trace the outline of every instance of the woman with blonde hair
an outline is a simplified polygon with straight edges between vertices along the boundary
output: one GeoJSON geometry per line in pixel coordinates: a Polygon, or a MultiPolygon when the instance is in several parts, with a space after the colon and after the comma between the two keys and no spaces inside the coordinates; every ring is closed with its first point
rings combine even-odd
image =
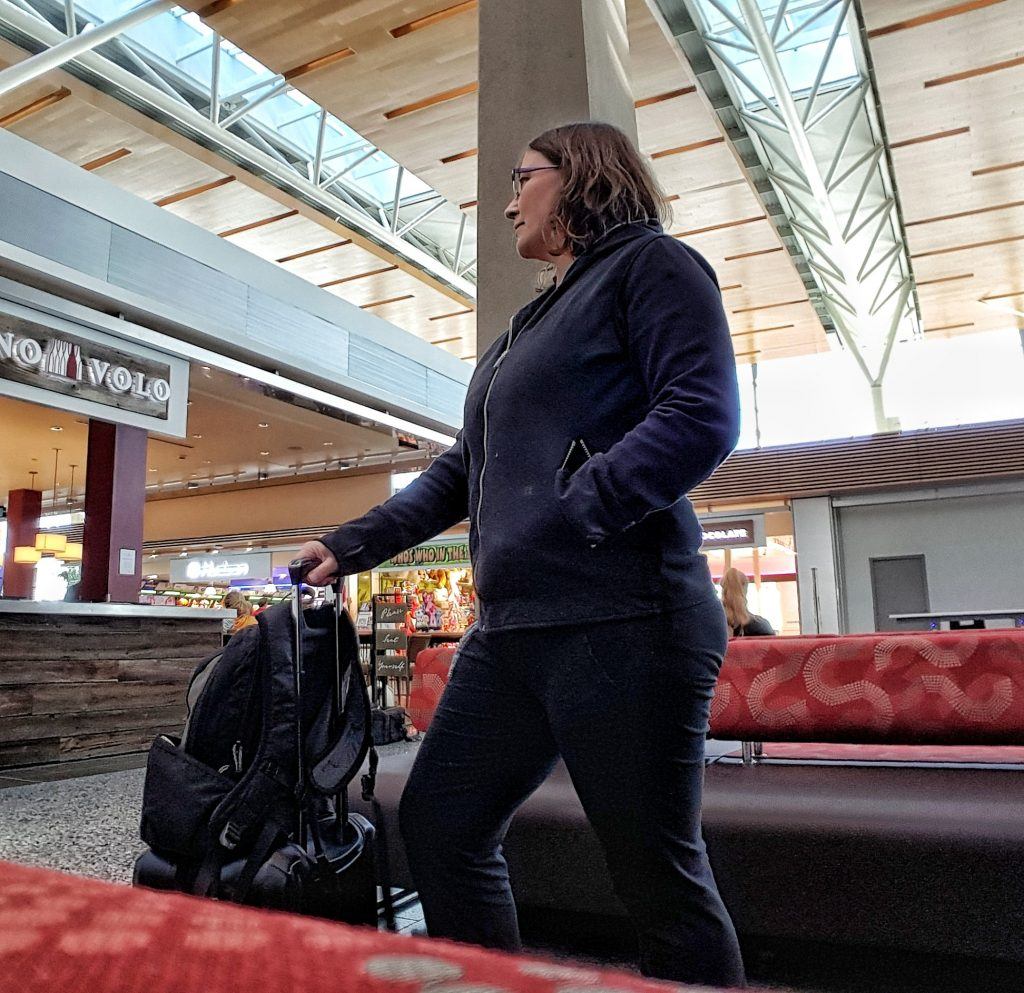
{"type": "Polygon", "coordinates": [[[762,616],[750,613],[747,602],[748,577],[741,571],[735,568],[728,568],[723,575],[720,584],[722,604],[725,611],[727,624],[732,636],[770,636],[776,634],[769,621],[762,616]]]}
{"type": "Polygon", "coordinates": [[[728,986],[742,986],[745,976],[734,929],[714,881],[700,829],[704,747],[710,704],[726,645],[725,619],[700,548],[702,532],[686,494],[723,461],[738,440],[739,408],[734,355],[715,273],[697,252],[661,228],[668,209],[649,167],[623,132],[605,123],[576,123],[550,129],[532,140],[512,175],[513,198],[506,208],[519,256],[551,265],[555,283],[516,313],[503,334],[481,355],[468,388],[462,425],[454,446],[393,498],[300,551],[317,562],[309,582],[358,573],[468,517],[479,620],[462,641],[453,674],[415,761],[399,808],[402,834],[430,934],[515,951],[521,943],[502,842],[512,815],[562,758],[604,851],[612,880],[636,927],[643,973],[664,979],[728,986]]]}
{"type": "Polygon", "coordinates": [[[254,615],[252,605],[239,589],[229,589],[225,595],[223,601],[223,607],[227,609],[234,609],[236,613],[236,618],[226,633],[230,636],[245,628],[258,623],[254,615]]]}

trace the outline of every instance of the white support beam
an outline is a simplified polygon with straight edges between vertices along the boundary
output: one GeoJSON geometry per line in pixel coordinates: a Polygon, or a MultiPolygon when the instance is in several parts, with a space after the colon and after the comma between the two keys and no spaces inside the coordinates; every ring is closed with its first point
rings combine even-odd
{"type": "Polygon", "coordinates": [[[121,34],[125,31],[175,6],[174,0],[147,0],[130,12],[61,42],[12,66],[0,71],[0,95],[5,94],[90,51],[121,34]]]}

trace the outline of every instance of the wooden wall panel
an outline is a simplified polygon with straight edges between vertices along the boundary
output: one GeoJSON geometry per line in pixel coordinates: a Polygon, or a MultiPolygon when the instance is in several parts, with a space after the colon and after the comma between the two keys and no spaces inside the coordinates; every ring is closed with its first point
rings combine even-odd
{"type": "Polygon", "coordinates": [[[185,716],[185,687],[196,662],[221,647],[221,619],[205,617],[92,617],[77,615],[41,615],[0,613],[0,768],[140,751],[160,732],[179,731],[185,716]]]}

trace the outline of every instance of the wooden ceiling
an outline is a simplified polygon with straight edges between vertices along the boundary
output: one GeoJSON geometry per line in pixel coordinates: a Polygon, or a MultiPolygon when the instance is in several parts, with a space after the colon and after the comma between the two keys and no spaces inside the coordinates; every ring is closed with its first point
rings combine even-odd
{"type": "MultiPolygon", "coordinates": [[[[862,5],[927,334],[944,335],[1011,326],[1016,318],[979,300],[1024,311],[1024,117],[1012,111],[1024,87],[1024,23],[1017,0],[863,0],[862,5]]],[[[477,19],[475,0],[357,0],[342,5],[333,0],[187,0],[212,27],[298,87],[466,211],[501,210],[505,203],[476,205],[477,19]]],[[[227,238],[461,357],[473,358],[475,314],[385,256],[350,241],[344,229],[205,150],[193,145],[59,72],[0,100],[0,116],[15,114],[4,126],[227,238]]],[[[801,281],[697,88],[642,0],[626,0],[640,141],[673,205],[673,231],[705,255],[719,274],[739,362],[827,351],[825,337],[801,281]]]]}
{"type": "Polygon", "coordinates": [[[881,99],[926,334],[940,336],[1024,325],[1024,319],[1006,311],[1024,312],[1024,115],[1024,8],[1019,0],[977,0],[953,3],[949,0],[862,0],[863,13],[881,99]]]}

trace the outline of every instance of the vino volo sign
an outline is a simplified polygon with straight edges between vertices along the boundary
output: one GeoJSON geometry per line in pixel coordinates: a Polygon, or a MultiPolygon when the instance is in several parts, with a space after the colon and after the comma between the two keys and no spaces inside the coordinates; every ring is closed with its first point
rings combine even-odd
{"type": "Polygon", "coordinates": [[[155,427],[166,433],[182,433],[171,426],[176,407],[184,408],[187,389],[187,362],[94,330],[0,301],[0,392],[92,414],[102,418],[155,427]]]}

